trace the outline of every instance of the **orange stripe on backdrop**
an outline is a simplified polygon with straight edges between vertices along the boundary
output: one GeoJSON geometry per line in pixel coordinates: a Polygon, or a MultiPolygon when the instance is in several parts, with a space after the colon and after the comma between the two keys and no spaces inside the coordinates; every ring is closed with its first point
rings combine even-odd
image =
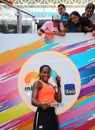
{"type": "Polygon", "coordinates": [[[18,130],[16,129],[21,130],[33,130],[33,126],[34,118],[33,116],[32,118],[30,118],[23,122],[17,125],[13,128],[11,129],[14,130],[18,130]]]}
{"type": "Polygon", "coordinates": [[[93,126],[93,127],[88,130],[95,130],[95,126],[93,126]]]}
{"type": "Polygon", "coordinates": [[[0,61],[3,61],[1,62],[0,63],[1,66],[9,62],[11,62],[17,59],[18,59],[19,56],[25,53],[39,48],[46,44],[44,40],[45,39],[40,39],[42,40],[39,40],[26,46],[20,47],[13,50],[9,50],[1,54],[0,55],[0,61]]]}

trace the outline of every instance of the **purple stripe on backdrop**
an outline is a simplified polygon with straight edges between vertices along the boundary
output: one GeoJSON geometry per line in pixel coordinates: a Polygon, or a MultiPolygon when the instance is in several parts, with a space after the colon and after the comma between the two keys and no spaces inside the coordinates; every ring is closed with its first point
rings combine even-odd
{"type": "Polygon", "coordinates": [[[60,51],[58,52],[65,50],[65,49],[69,49],[73,48],[82,44],[83,45],[87,43],[87,42],[95,39],[94,37],[93,39],[91,39],[84,41],[76,43],[63,47],[57,51],[60,51]]]}
{"type": "Polygon", "coordinates": [[[79,71],[81,71],[87,68],[91,68],[91,67],[95,66],[95,62],[94,62],[90,64],[81,68],[79,68],[79,71]]]}
{"type": "Polygon", "coordinates": [[[0,84],[0,96],[4,96],[5,95],[11,91],[15,90],[16,88],[18,92],[18,87],[17,89],[18,83],[18,78],[17,77],[13,77],[13,78],[1,83],[0,84]]]}
{"type": "Polygon", "coordinates": [[[79,97],[80,98],[84,96],[85,96],[95,93],[95,85],[91,85],[93,86],[90,86],[81,90],[79,97]]]}
{"type": "Polygon", "coordinates": [[[21,98],[20,97],[20,96],[17,97],[11,100],[7,100],[7,102],[2,103],[0,108],[0,112],[1,112],[10,108],[22,102],[21,98]]]}

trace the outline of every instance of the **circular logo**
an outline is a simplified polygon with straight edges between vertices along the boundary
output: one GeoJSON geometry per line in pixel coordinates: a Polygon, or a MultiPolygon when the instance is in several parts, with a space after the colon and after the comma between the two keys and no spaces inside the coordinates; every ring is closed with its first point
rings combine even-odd
{"type": "Polygon", "coordinates": [[[55,78],[58,74],[61,78],[61,86],[62,98],[62,102],[60,103],[55,102],[53,105],[55,107],[57,115],[64,112],[71,108],[76,101],[79,95],[80,91],[80,78],[79,73],[76,67],[71,60],[67,57],[57,52],[48,51],[46,52],[40,53],[35,55],[28,59],[22,67],[22,68],[19,75],[18,83],[18,87],[20,94],[20,95],[24,102],[31,110],[35,111],[37,109],[31,104],[32,94],[32,89],[33,83],[37,80],[39,80],[39,68],[43,65],[48,65],[50,66],[52,70],[51,71],[51,76],[49,82],[53,84],[53,86],[56,86],[55,78]]]}

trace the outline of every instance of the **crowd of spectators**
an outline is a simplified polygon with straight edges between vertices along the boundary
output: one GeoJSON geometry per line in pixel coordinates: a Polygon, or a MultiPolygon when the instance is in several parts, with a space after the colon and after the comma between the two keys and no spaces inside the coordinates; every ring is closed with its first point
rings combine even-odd
{"type": "Polygon", "coordinates": [[[68,13],[64,4],[59,4],[58,7],[58,14],[56,14],[52,16],[52,20],[51,21],[47,21],[39,28],[37,32],[38,32],[38,35],[42,35],[44,33],[51,34],[51,33],[55,35],[64,36],[66,32],[71,33],[76,32],[74,33],[81,32],[85,32],[83,33],[92,32],[94,29],[95,31],[95,12],[94,14],[95,5],[92,3],[88,3],[85,8],[85,11],[81,16],[79,12],[75,11],[71,12],[71,14],[68,13]]]}

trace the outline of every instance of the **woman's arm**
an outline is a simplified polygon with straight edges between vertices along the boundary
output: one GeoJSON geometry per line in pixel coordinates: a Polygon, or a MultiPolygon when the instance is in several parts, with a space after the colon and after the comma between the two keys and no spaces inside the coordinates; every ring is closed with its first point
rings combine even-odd
{"type": "Polygon", "coordinates": [[[58,75],[56,78],[56,82],[58,89],[57,93],[56,91],[55,94],[55,100],[60,103],[62,100],[61,87],[60,81],[60,77],[58,75]]]}
{"type": "Polygon", "coordinates": [[[40,105],[40,104],[37,100],[38,95],[39,91],[40,90],[42,86],[41,86],[40,82],[37,81],[33,84],[32,93],[31,103],[35,106],[39,107],[40,105]]]}

